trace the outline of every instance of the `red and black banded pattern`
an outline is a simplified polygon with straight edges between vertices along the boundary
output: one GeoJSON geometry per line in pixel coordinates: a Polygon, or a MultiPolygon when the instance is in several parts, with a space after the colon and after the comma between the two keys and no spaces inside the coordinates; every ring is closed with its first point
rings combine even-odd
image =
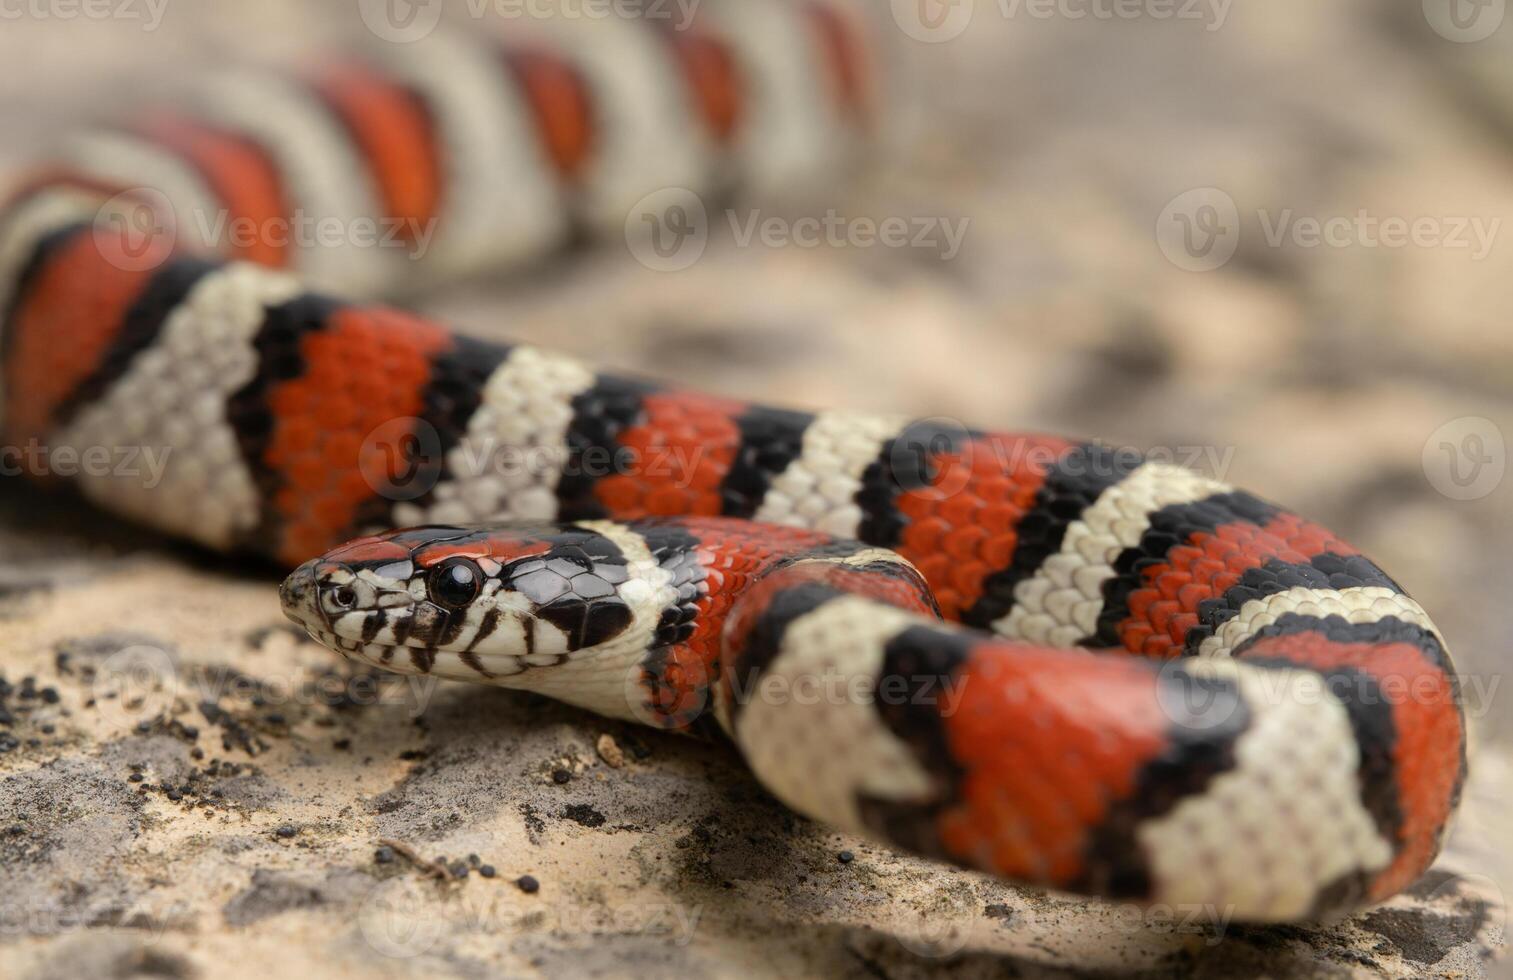
{"type": "MultiPolygon", "coordinates": [[[[252,230],[267,229],[291,216],[293,207],[285,181],[267,150],[252,138],[182,115],[165,113],[148,117],[137,127],[139,136],[181,160],[201,178],[224,209],[228,227],[239,222],[252,230]]],[[[247,260],[278,269],[291,265],[291,241],[278,236],[258,232],[219,244],[225,257],[247,260]]]]}
{"type": "Polygon", "coordinates": [[[550,51],[516,47],[500,51],[507,70],[517,78],[541,135],[544,149],[559,179],[569,183],[579,177],[594,148],[594,108],[591,95],[581,74],[565,59],[550,51]]]}
{"type": "MultiPolygon", "coordinates": [[[[413,313],[313,292],[285,270],[368,289],[425,282],[433,266],[255,236],[245,243],[148,240],[134,255],[90,205],[131,187],[160,190],[179,217],[207,208],[260,228],[305,213],[398,221],[410,246],[435,222],[434,275],[467,272],[475,261],[541,255],[570,225],[622,227],[630,204],[668,184],[720,191],[731,177],[772,184],[876,121],[879,67],[846,0],[739,0],[673,39],[642,24],[524,38],[451,40],[444,50],[346,62],[314,76],[219,90],[205,105],[110,131],[68,169],[33,184],[0,221],[0,409],[6,441],[75,452],[110,445],[167,460],[151,486],[132,473],[80,473],[79,488],[99,505],[217,549],[253,549],[300,569],[283,587],[288,611],[326,645],[384,668],[526,687],[604,713],[674,729],[723,728],[765,785],[805,814],[955,862],[1054,888],[1175,903],[1216,903],[1247,919],[1295,919],[1379,899],[1405,886],[1433,860],[1464,779],[1465,726],[1444,638],[1390,577],[1330,532],[1213,479],[1096,444],[841,412],[799,413],[607,374],[538,348],[470,342],[413,313]],[[417,528],[341,542],[398,523],[417,528]]],[[[117,219],[142,195],[128,193],[102,216],[117,219]]]]}
{"type": "Polygon", "coordinates": [[[413,243],[419,229],[439,219],[442,212],[445,177],[439,136],[431,109],[412,87],[406,86],[365,61],[352,60],[326,66],[307,81],[316,97],[326,105],[361,150],[361,157],[379,193],[383,216],[394,223],[406,240],[413,243]]]}
{"type": "MultiPolygon", "coordinates": [[[[766,784],[802,811],[943,858],[1056,888],[1160,901],[1224,899],[1254,919],[1297,918],[1376,899],[1403,887],[1432,858],[1464,777],[1464,733],[1453,672],[1434,626],[1390,578],[1330,533],[1231,487],[1129,454],[1048,437],[993,435],[903,422],[787,412],[594,373],[529,348],[476,344],[412,314],[305,293],[274,272],[181,259],[144,272],[107,271],[96,230],[83,227],[47,239],[16,288],[6,388],[9,421],[72,446],[127,407],[144,377],[189,394],[211,422],[185,438],[148,403],[142,448],[178,449],[167,474],[180,495],[196,487],[220,426],[236,451],[222,465],[247,475],[250,512],[231,541],[294,564],[470,478],[493,481],[463,449],[482,435],[562,448],[548,518],[599,522],[477,531],[419,530],[361,543],[317,563],[349,590],[316,611],[321,640],[383,666],[528,687],[595,709],[681,730],[723,723],[766,784]],[[768,698],[765,686],[833,675],[845,682],[840,701],[768,698]],[[228,339],[232,368],[213,391],[196,382],[217,338],[228,339]],[[1192,848],[1221,822],[1250,860],[1192,848]],[[425,606],[403,597],[413,578],[454,592],[425,606]],[[89,271],[90,303],[62,303],[63,284],[89,271]],[[1144,658],[1054,649],[1063,638],[1144,658]],[[1005,638],[939,624],[940,617],[990,625],[1005,638]],[[745,516],[782,512],[786,528],[745,521],[745,516]],[[405,494],[397,474],[422,475],[420,495],[405,494]],[[375,602],[348,624],[344,606],[367,596],[375,602]],[[855,528],[859,543],[824,533],[837,522],[855,528]]],[[[185,534],[181,496],[147,494],[131,513],[185,534]]]]}
{"type": "Polygon", "coordinates": [[[77,227],[53,233],[41,242],[12,296],[11,327],[6,333],[6,390],[12,393],[10,409],[6,414],[10,433],[21,441],[44,438],[109,372],[119,348],[133,346],[131,337],[144,331],[127,329],[130,313],[154,276],[118,268],[102,261],[93,236],[85,228],[77,227]]]}
{"type": "MultiPolygon", "coordinates": [[[[804,530],[696,516],[465,529],[421,528],[364,539],[303,565],[283,586],[286,612],[322,642],[355,658],[384,667],[540,690],[603,713],[681,729],[723,729],[769,788],[804,813],[938,858],[1055,889],[1141,901],[1222,903],[1247,920],[1311,917],[1377,900],[1404,887],[1432,859],[1464,774],[1464,734],[1453,671],[1435,632],[1410,617],[1282,614],[1237,643],[1233,657],[1156,661],[1018,642],[944,623],[929,582],[897,553],[804,530]]],[[[1281,513],[1261,504],[1252,511],[1272,524],[1281,513]]]]}
{"type": "Polygon", "coordinates": [[[1071,445],[1042,471],[1032,475],[1030,487],[1035,494],[1014,526],[1013,550],[1007,561],[987,575],[980,588],[981,596],[964,614],[964,622],[985,627],[1003,618],[1015,606],[1015,591],[1021,582],[1035,573],[1063,544],[1069,527],[1106,491],[1139,466],[1141,461],[1130,453],[1095,445],[1071,445]]]}
{"type": "Polygon", "coordinates": [[[575,225],[589,231],[623,228],[626,216],[648,195],[669,185],[720,196],[739,183],[766,189],[827,178],[876,130],[885,79],[875,48],[889,29],[882,16],[857,0],[766,0],[767,9],[753,14],[741,0],[709,0],[674,30],[660,17],[547,21],[495,31],[470,24],[411,45],[381,45],[284,76],[243,73],[210,80],[179,106],[147,109],[134,119],[82,135],[44,180],[27,185],[26,196],[89,192],[98,206],[121,191],[149,191],[139,203],[168,211],[158,221],[182,246],[298,272],[329,288],[392,291],[548,254],[575,225]],[[349,237],[334,245],[322,225],[349,237]]]}
{"type": "Polygon", "coordinates": [[[1249,663],[1272,663],[1315,670],[1325,677],[1331,690],[1342,691],[1362,753],[1359,771],[1362,798],[1383,836],[1395,844],[1392,864],[1373,880],[1364,878],[1355,899],[1380,900],[1408,886],[1431,857],[1428,828],[1445,826],[1458,800],[1465,777],[1465,723],[1453,706],[1461,703],[1457,677],[1439,638],[1424,626],[1392,617],[1356,624],[1339,616],[1313,617],[1288,613],[1236,649],[1235,657],[1249,663]]]}
{"type": "Polygon", "coordinates": [[[1104,585],[1104,608],[1097,633],[1086,641],[1097,646],[1121,645],[1134,652],[1160,657],[1198,652],[1199,645],[1249,601],[1293,588],[1349,589],[1373,586],[1401,593],[1395,581],[1330,532],[1240,491],[1166,508],[1150,516],[1150,526],[1137,546],[1123,551],[1113,566],[1119,574],[1104,585]]]}

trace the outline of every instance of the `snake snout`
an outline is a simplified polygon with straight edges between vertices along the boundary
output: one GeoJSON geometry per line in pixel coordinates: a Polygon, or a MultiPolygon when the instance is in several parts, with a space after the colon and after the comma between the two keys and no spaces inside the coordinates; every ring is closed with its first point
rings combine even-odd
{"type": "Polygon", "coordinates": [[[312,561],[300,566],[284,580],[280,587],[280,597],[283,610],[287,617],[297,623],[304,625],[318,621],[317,605],[316,598],[317,594],[315,568],[316,562],[312,561]]]}

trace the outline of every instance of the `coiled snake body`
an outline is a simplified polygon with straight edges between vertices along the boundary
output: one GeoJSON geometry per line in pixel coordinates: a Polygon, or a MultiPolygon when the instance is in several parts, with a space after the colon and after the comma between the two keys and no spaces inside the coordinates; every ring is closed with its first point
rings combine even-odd
{"type": "Polygon", "coordinates": [[[6,317],[1,349],[7,442],[82,453],[100,445],[167,452],[161,480],[83,471],[76,485],[101,506],[218,549],[256,549],[298,568],[281,590],[287,614],[333,650],[386,669],[528,688],[619,718],[728,734],[763,784],[803,814],[943,859],[1063,891],[1223,908],[1243,920],[1299,919],[1352,908],[1400,891],[1434,859],[1464,778],[1465,731],[1454,672],[1437,628],[1391,578],[1330,532],[1246,493],[1180,468],[1081,442],[839,412],[807,415],[600,373],[541,349],[480,344],[398,309],[327,298],[289,273],[356,291],[405,275],[413,284],[543,250],[571,225],[611,226],[656,187],[778,186],[861,137],[882,94],[883,43],[860,7],[840,0],[718,4],[678,37],[627,23],[505,47],[456,39],[290,81],[231,84],[198,109],[87,138],[12,201],[0,238],[6,317]],[[183,240],[197,206],[261,221],[296,211],[436,221],[434,252],[409,266],[372,251],[183,240]],[[149,197],[176,213],[179,245],[125,253],[108,217],[149,197]]]}

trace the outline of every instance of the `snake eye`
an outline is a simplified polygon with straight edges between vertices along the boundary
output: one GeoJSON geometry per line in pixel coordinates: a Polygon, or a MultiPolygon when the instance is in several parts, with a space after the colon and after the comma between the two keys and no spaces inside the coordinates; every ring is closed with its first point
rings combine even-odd
{"type": "Polygon", "coordinates": [[[341,609],[350,609],[357,603],[357,592],[350,586],[343,585],[330,592],[331,603],[341,609]]]}
{"type": "Polygon", "coordinates": [[[474,600],[481,591],[484,577],[480,568],[471,559],[460,558],[449,560],[438,566],[430,575],[428,581],[428,590],[431,601],[445,608],[457,609],[465,606],[474,600]]]}

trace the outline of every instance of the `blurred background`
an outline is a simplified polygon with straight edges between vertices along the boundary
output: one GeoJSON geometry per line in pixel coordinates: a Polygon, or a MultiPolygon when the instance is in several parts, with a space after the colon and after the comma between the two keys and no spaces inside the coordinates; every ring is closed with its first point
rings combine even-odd
{"type": "MultiPolygon", "coordinates": [[[[706,247],[687,266],[668,272],[616,235],[524,273],[483,277],[405,300],[471,333],[528,341],[731,395],[810,407],[847,407],[957,418],[988,429],[1043,429],[1161,451],[1328,525],[1381,563],[1436,617],[1460,666],[1475,729],[1472,783],[1451,850],[1460,867],[1513,883],[1507,848],[1513,799],[1513,691],[1504,691],[1513,625],[1513,478],[1506,477],[1506,441],[1513,427],[1513,21],[1501,0],[1331,0],[1144,0],[893,0],[900,129],[842,183],[782,200],[741,201],[713,210],[706,247]],[[851,232],[812,246],[742,240],[746,221],[831,213],[853,233],[858,221],[904,220],[915,234],[903,245],[862,244],[851,232]]],[[[110,16],[60,17],[54,3],[0,5],[0,168],[14,172],[46,151],[73,122],[114,118],[150,98],[174,98],[202,71],[234,61],[280,62],[340,44],[371,43],[356,3],[109,0],[110,16]]],[[[91,582],[157,545],[7,481],[0,485],[0,595],[14,594],[4,616],[18,623],[39,613],[28,582],[91,582]]],[[[85,612],[60,590],[54,621],[85,612]]]]}

